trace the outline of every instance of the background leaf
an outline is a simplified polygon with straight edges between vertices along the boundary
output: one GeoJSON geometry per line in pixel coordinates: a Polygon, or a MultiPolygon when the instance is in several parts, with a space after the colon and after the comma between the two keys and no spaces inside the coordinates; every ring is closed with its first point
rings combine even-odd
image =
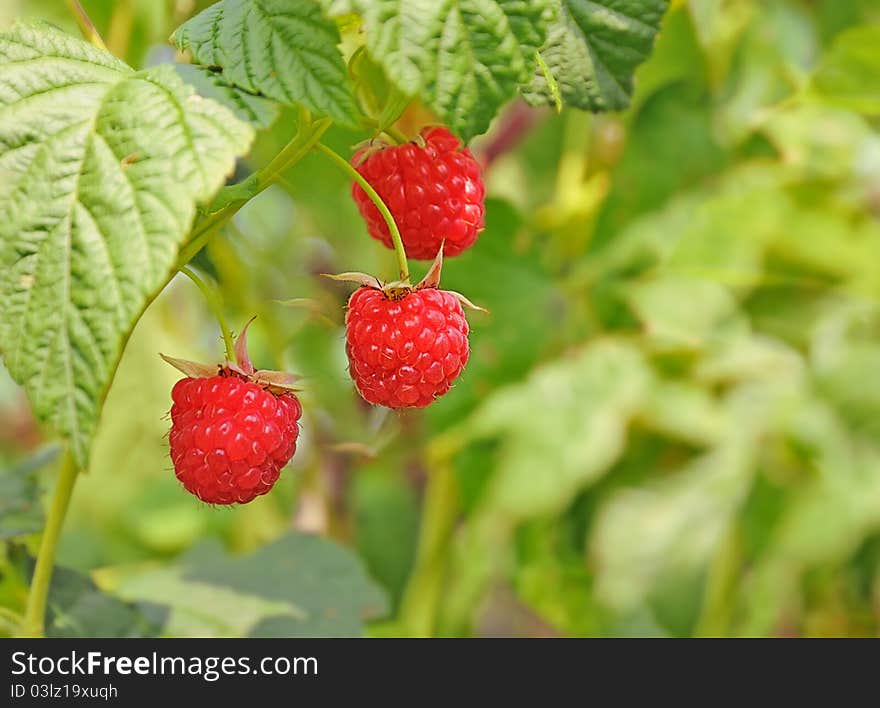
{"type": "Polygon", "coordinates": [[[207,200],[218,188],[252,138],[251,130],[219,105],[195,95],[168,65],[136,72],[104,52],[44,24],[20,24],[0,37],[0,220],[0,340],[7,369],[26,388],[37,417],[52,423],[69,441],[77,463],[84,467],[102,403],[126,338],[143,309],[165,283],[194,216],[196,203],[207,200]]]}
{"type": "MultiPolygon", "coordinates": [[[[150,603],[129,603],[100,590],[90,577],[74,570],[57,565],[53,571],[47,604],[46,637],[109,638],[132,638],[157,636],[168,617],[168,608],[150,603]]],[[[24,553],[20,547],[15,547],[11,555],[14,563],[22,569],[28,578],[33,571],[35,561],[24,553]]]]}
{"type": "MultiPolygon", "coordinates": [[[[606,111],[621,110],[628,105],[633,89],[634,70],[649,56],[669,0],[557,0],[556,15],[548,30],[547,41],[541,49],[541,56],[555,81],[564,104],[591,111],[606,111]]],[[[522,93],[531,105],[555,105],[554,87],[549,84],[544,72],[539,69],[522,93]]]]}
{"type": "Polygon", "coordinates": [[[17,464],[8,466],[0,471],[0,541],[39,532],[43,525],[43,513],[39,501],[39,486],[35,475],[42,467],[50,463],[58,456],[59,450],[58,446],[52,445],[41,450],[17,464]]]}
{"type": "Polygon", "coordinates": [[[537,371],[523,384],[502,389],[488,398],[467,423],[466,434],[471,439],[499,436],[501,440],[496,477],[492,480],[486,503],[509,516],[524,518],[550,513],[561,508],[581,489],[608,469],[625,446],[628,419],[646,392],[650,376],[639,353],[626,345],[608,341],[599,342],[569,357],[547,365],[537,371]]]}
{"type": "Polygon", "coordinates": [[[835,40],[834,44],[819,66],[813,79],[814,88],[825,99],[835,105],[872,115],[880,115],[880,57],[877,50],[880,39],[880,24],[854,28],[842,33],[835,40]]]}
{"type": "Polygon", "coordinates": [[[282,0],[221,0],[188,21],[175,31],[171,39],[180,49],[189,50],[195,61],[205,66],[222,68],[225,81],[253,94],[259,94],[287,104],[301,104],[312,111],[328,116],[344,124],[356,124],[357,112],[347,77],[347,71],[337,46],[340,40],[336,26],[324,17],[320,4],[314,0],[303,0],[293,3],[282,0]]]}
{"type": "Polygon", "coordinates": [[[193,549],[171,568],[131,574],[123,579],[115,591],[122,597],[169,604],[172,610],[167,631],[174,636],[240,636],[360,636],[364,620],[381,616],[386,608],[384,596],[367,576],[359,562],[348,552],[323,538],[299,534],[288,534],[247,556],[229,556],[216,544],[203,544],[193,549]]]}

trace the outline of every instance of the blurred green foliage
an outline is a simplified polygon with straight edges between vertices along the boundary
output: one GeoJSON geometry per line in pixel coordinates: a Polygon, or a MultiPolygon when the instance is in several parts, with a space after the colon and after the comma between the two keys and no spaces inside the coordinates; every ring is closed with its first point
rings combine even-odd
{"type": "MultiPolygon", "coordinates": [[[[72,570],[56,576],[51,615],[55,634],[357,634],[361,618],[375,635],[878,635],[880,629],[880,385],[880,99],[880,3],[875,0],[684,0],[672,3],[651,58],[638,70],[633,107],[618,115],[534,113],[518,144],[499,153],[488,168],[487,228],[473,251],[446,263],[443,283],[489,309],[492,315],[472,314],[472,358],[459,384],[426,412],[391,413],[362,405],[348,379],[342,343],[346,288],[318,277],[321,272],[356,270],[393,275],[392,255],[366,236],[343,176],[315,154],[247,206],[199,258],[198,266],[218,279],[231,320],[240,326],[254,313],[251,353],[258,365],[300,372],[305,413],[300,449],[271,495],[233,511],[207,508],[182,491],[171,472],[164,438],[174,374],[156,352],[205,361],[223,355],[211,315],[190,282],[177,280],[152,305],[133,334],[106,405],[90,469],[77,486],[58,561],[72,570]],[[310,536],[321,533],[350,550],[310,536]]],[[[3,555],[0,606],[21,611],[39,517],[36,490],[52,484],[51,457],[19,391],[4,378],[0,386],[1,536],[17,538],[3,555]]],[[[136,66],[155,59],[171,30],[206,2],[95,1],[84,3],[113,50],[136,66]]],[[[40,15],[76,32],[58,3],[11,0],[0,9],[0,24],[25,14],[40,15]]],[[[284,111],[254,146],[254,164],[270,159],[291,136],[293,119],[284,111]]],[[[516,105],[472,146],[478,155],[491,155],[496,140],[526,108],[516,105]]],[[[363,135],[334,127],[326,141],[345,154],[363,135]]]]}

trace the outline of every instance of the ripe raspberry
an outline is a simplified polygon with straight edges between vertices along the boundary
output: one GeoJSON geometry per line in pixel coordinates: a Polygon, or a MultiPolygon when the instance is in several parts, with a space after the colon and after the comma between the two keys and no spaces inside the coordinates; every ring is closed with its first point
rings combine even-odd
{"type": "Polygon", "coordinates": [[[468,334],[469,328],[458,296],[452,292],[431,288],[410,290],[401,299],[393,299],[380,289],[373,287],[360,287],[351,296],[346,317],[346,348],[352,377],[361,396],[370,403],[396,408],[428,406],[435,398],[446,393],[465,365],[469,356],[468,334]]]}
{"type": "Polygon", "coordinates": [[[177,477],[188,491],[203,501],[215,504],[247,503],[270,490],[278,479],[280,471],[295,453],[301,407],[296,397],[290,392],[274,393],[228,369],[221,369],[221,374],[210,377],[187,377],[177,382],[172,391],[173,405],[171,411],[172,425],[170,439],[171,456],[177,477]]]}
{"type": "Polygon", "coordinates": [[[293,388],[296,377],[286,372],[255,369],[248,354],[246,336],[249,321],[234,344],[234,362],[228,360],[222,365],[208,365],[161,355],[164,360],[186,375],[172,389],[170,452],[176,475],[186,489],[203,501],[215,504],[247,503],[270,490],[278,479],[281,470],[294,454],[299,430],[298,423],[302,410],[293,388]]]}
{"type": "MultiPolygon", "coordinates": [[[[388,146],[371,153],[369,149],[357,152],[351,162],[387,205],[399,229],[409,258],[428,260],[434,258],[445,239],[444,252],[446,256],[455,256],[472,246],[483,228],[485,212],[484,204],[485,190],[479,165],[465,146],[444,127],[425,128],[420,135],[425,147],[413,142],[397,146],[388,146]]],[[[353,183],[352,194],[372,236],[389,248],[393,245],[387,225],[375,205],[359,185],[353,183]]]]}

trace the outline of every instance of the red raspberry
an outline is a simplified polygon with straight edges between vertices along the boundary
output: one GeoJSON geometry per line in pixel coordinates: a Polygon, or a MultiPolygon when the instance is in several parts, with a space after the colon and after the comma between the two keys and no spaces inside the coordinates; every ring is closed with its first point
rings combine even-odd
{"type": "MultiPolygon", "coordinates": [[[[399,228],[409,258],[428,260],[435,257],[445,238],[444,255],[455,256],[472,246],[483,228],[485,212],[484,203],[485,191],[480,167],[468,149],[444,126],[422,129],[423,148],[415,142],[383,148],[377,151],[363,150],[355,154],[352,163],[357,170],[376,191],[389,208],[399,228]]],[[[359,185],[354,183],[351,191],[372,237],[381,241],[390,249],[393,245],[387,225],[375,205],[359,185]]]]}
{"type": "Polygon", "coordinates": [[[447,392],[464,367],[469,357],[468,326],[458,295],[434,288],[412,290],[396,301],[374,287],[361,287],[352,294],[346,318],[346,348],[352,377],[361,396],[368,402],[392,408],[423,407],[447,392]]]}
{"type": "Polygon", "coordinates": [[[188,377],[178,381],[172,391],[170,449],[176,475],[187,490],[205,502],[216,504],[246,503],[269,491],[278,479],[281,470],[294,454],[299,430],[298,423],[302,411],[298,399],[290,392],[276,394],[234,373],[223,371],[223,375],[208,377],[188,377]]]}

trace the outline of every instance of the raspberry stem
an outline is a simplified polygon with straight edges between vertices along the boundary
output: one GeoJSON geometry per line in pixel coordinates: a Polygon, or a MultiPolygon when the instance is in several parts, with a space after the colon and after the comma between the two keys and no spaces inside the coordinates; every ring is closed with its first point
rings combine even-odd
{"type": "Polygon", "coordinates": [[[54,565],[57,545],[78,472],[72,454],[68,451],[63,457],[56,487],[41,540],[27,601],[24,617],[19,632],[21,637],[43,637],[44,632],[46,606],[54,565]]]}
{"type": "Polygon", "coordinates": [[[380,121],[372,119],[365,119],[363,122],[379,134],[383,134],[389,138],[395,143],[399,145],[410,142],[410,139],[400,130],[391,125],[387,125],[386,127],[382,127],[380,121]]]}
{"type": "Polygon", "coordinates": [[[400,130],[392,126],[388,126],[384,128],[381,131],[390,137],[399,144],[404,144],[410,141],[408,137],[400,130]]]}
{"type": "Polygon", "coordinates": [[[230,331],[224,317],[222,306],[219,295],[217,293],[216,289],[212,288],[190,268],[185,266],[180,269],[180,272],[187,276],[198,287],[216,318],[222,333],[225,347],[227,360],[231,362],[235,361],[234,346],[230,331]]]}
{"type": "Polygon", "coordinates": [[[357,171],[349,162],[323,143],[318,142],[314,148],[324,154],[361,187],[375,205],[384,219],[389,229],[398,263],[400,280],[404,282],[409,282],[409,271],[406,253],[399,230],[390,211],[376,191],[357,171]]]}
{"type": "Polygon", "coordinates": [[[404,145],[410,141],[404,132],[398,128],[396,128],[392,125],[387,125],[383,128],[381,122],[372,118],[364,118],[362,123],[373,131],[375,137],[383,135],[396,145],[404,145]]]}

